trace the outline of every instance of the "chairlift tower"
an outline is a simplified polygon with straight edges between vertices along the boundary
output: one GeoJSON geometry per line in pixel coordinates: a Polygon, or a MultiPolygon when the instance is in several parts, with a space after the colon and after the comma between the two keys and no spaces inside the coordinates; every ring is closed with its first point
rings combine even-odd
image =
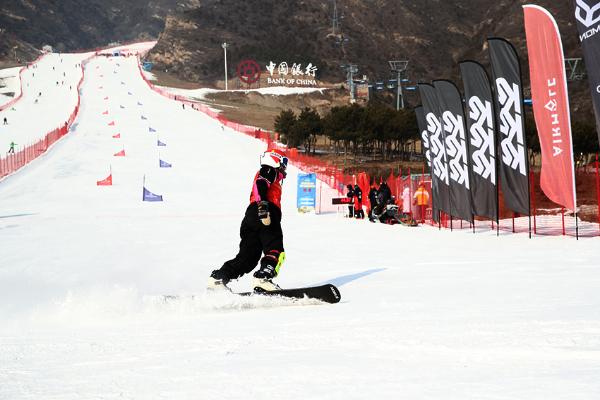
{"type": "Polygon", "coordinates": [[[402,87],[401,83],[402,75],[406,69],[409,61],[399,60],[388,61],[392,71],[397,73],[397,99],[396,110],[399,110],[400,108],[404,109],[404,100],[402,91],[402,87]]]}
{"type": "Polygon", "coordinates": [[[354,85],[353,78],[354,74],[358,73],[358,66],[355,64],[346,64],[341,66],[342,68],[346,70],[348,83],[350,90],[351,101],[353,104],[355,100],[354,89],[354,85]]]}
{"type": "Polygon", "coordinates": [[[336,37],[338,30],[339,32],[339,21],[337,8],[337,4],[336,0],[333,0],[333,9],[332,28],[332,35],[336,37]]]}
{"type": "Polygon", "coordinates": [[[582,58],[565,58],[565,68],[567,76],[567,81],[573,81],[582,80],[585,76],[585,69],[583,66],[583,62],[582,58]]]}

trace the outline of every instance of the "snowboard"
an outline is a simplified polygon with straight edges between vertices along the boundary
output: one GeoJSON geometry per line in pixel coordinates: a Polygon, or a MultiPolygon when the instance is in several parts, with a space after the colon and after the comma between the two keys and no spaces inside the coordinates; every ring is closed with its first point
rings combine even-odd
{"type": "Polygon", "coordinates": [[[331,284],[326,284],[321,286],[305,287],[288,289],[284,289],[273,291],[266,291],[262,289],[256,289],[252,292],[245,292],[235,293],[241,296],[274,296],[295,299],[300,299],[305,298],[314,299],[328,303],[338,303],[341,299],[341,294],[337,287],[331,284]]]}
{"type": "MultiPolygon", "coordinates": [[[[294,299],[300,299],[307,298],[333,304],[338,303],[341,299],[341,295],[337,287],[331,284],[320,285],[322,286],[305,287],[279,290],[275,291],[266,291],[262,289],[249,292],[230,292],[226,291],[222,292],[240,296],[270,296],[294,299]]],[[[197,297],[193,295],[189,296],[173,295],[163,295],[162,297],[163,301],[168,302],[188,298],[192,300],[197,297]]]]}

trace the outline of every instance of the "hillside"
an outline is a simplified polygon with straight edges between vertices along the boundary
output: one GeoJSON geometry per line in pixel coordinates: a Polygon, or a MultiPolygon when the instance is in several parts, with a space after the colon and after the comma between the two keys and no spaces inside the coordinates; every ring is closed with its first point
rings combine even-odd
{"type": "Polygon", "coordinates": [[[182,1],[172,0],[130,0],[126,2],[114,0],[63,0],[59,1],[45,0],[30,1],[26,0],[3,1],[0,7],[0,62],[15,62],[15,49],[17,59],[29,60],[35,57],[38,49],[45,45],[49,45],[62,52],[101,46],[116,41],[142,40],[156,38],[164,28],[164,20],[167,13],[198,5],[197,0],[186,0],[182,1]]]}
{"type": "MultiPolygon", "coordinates": [[[[247,58],[256,59],[262,66],[274,61],[313,63],[319,67],[318,75],[323,81],[338,82],[345,78],[345,73],[339,65],[350,62],[358,65],[359,76],[366,75],[371,79],[386,79],[392,77],[387,60],[400,59],[409,60],[408,77],[414,82],[443,78],[459,79],[457,61],[468,58],[479,59],[486,65],[488,58],[485,39],[491,36],[502,36],[512,40],[526,63],[526,48],[522,8],[529,1],[517,0],[459,0],[451,2],[436,0],[411,1],[407,0],[339,0],[337,4],[340,26],[336,36],[332,35],[332,2],[309,0],[294,2],[282,2],[253,0],[240,3],[233,0],[206,0],[197,8],[174,13],[167,18],[164,31],[149,57],[162,69],[166,69],[183,79],[208,83],[223,79],[223,51],[220,44],[226,40],[230,45],[228,52],[230,76],[235,76],[237,62],[247,58]]],[[[549,9],[555,16],[562,33],[566,57],[581,57],[571,3],[542,0],[535,3],[549,9]]],[[[570,86],[573,93],[575,111],[591,115],[586,82],[576,82],[570,86]]],[[[408,100],[414,104],[419,98],[409,95],[408,100]]],[[[528,71],[524,67],[526,81],[528,71]]]]}

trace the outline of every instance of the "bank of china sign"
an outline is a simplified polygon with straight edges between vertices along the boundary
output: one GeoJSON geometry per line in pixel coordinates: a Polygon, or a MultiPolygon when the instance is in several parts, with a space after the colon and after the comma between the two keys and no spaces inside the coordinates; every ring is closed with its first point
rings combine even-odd
{"type": "Polygon", "coordinates": [[[284,85],[307,86],[317,86],[317,82],[315,78],[316,72],[319,69],[310,62],[305,66],[300,63],[289,64],[285,61],[278,64],[272,61],[270,61],[266,68],[269,74],[267,78],[267,84],[272,85],[284,85]]]}

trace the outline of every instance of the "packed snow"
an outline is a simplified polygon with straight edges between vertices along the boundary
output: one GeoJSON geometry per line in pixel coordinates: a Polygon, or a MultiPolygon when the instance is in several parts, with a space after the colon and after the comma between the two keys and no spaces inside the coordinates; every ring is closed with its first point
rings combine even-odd
{"type": "MultiPolygon", "coordinates": [[[[135,58],[96,58],[86,65],[80,116],[71,132],[44,155],[0,183],[0,399],[162,399],[369,399],[591,399],[600,397],[600,252],[597,238],[529,237],[519,234],[438,230],[432,227],[389,226],[343,218],[328,205],[332,191],[323,185],[322,214],[299,214],[296,209],[296,170],[292,167],[284,185],[283,228],[287,259],[278,281],[284,288],[330,282],[340,287],[342,302],[332,305],[204,293],[207,275],[237,253],[239,227],[264,143],[227,129],[200,113],[151,91],[140,77],[135,58]],[[141,202],[143,182],[148,190],[164,196],[164,202],[141,202]],[[95,186],[112,171],[114,186],[95,186]],[[164,294],[183,295],[180,301],[163,301],[164,294]],[[172,164],[172,168],[159,168],[159,158],[172,164]],[[123,149],[126,157],[113,156],[123,149]]],[[[16,105],[20,118],[9,118],[19,141],[54,127],[76,98],[70,97],[33,105],[28,95],[16,105]]],[[[70,91],[55,87],[54,71],[40,66],[34,79],[28,75],[25,80],[33,86],[45,81],[44,98],[70,91]]],[[[234,291],[250,290],[249,276],[231,284],[234,291]]]]}

